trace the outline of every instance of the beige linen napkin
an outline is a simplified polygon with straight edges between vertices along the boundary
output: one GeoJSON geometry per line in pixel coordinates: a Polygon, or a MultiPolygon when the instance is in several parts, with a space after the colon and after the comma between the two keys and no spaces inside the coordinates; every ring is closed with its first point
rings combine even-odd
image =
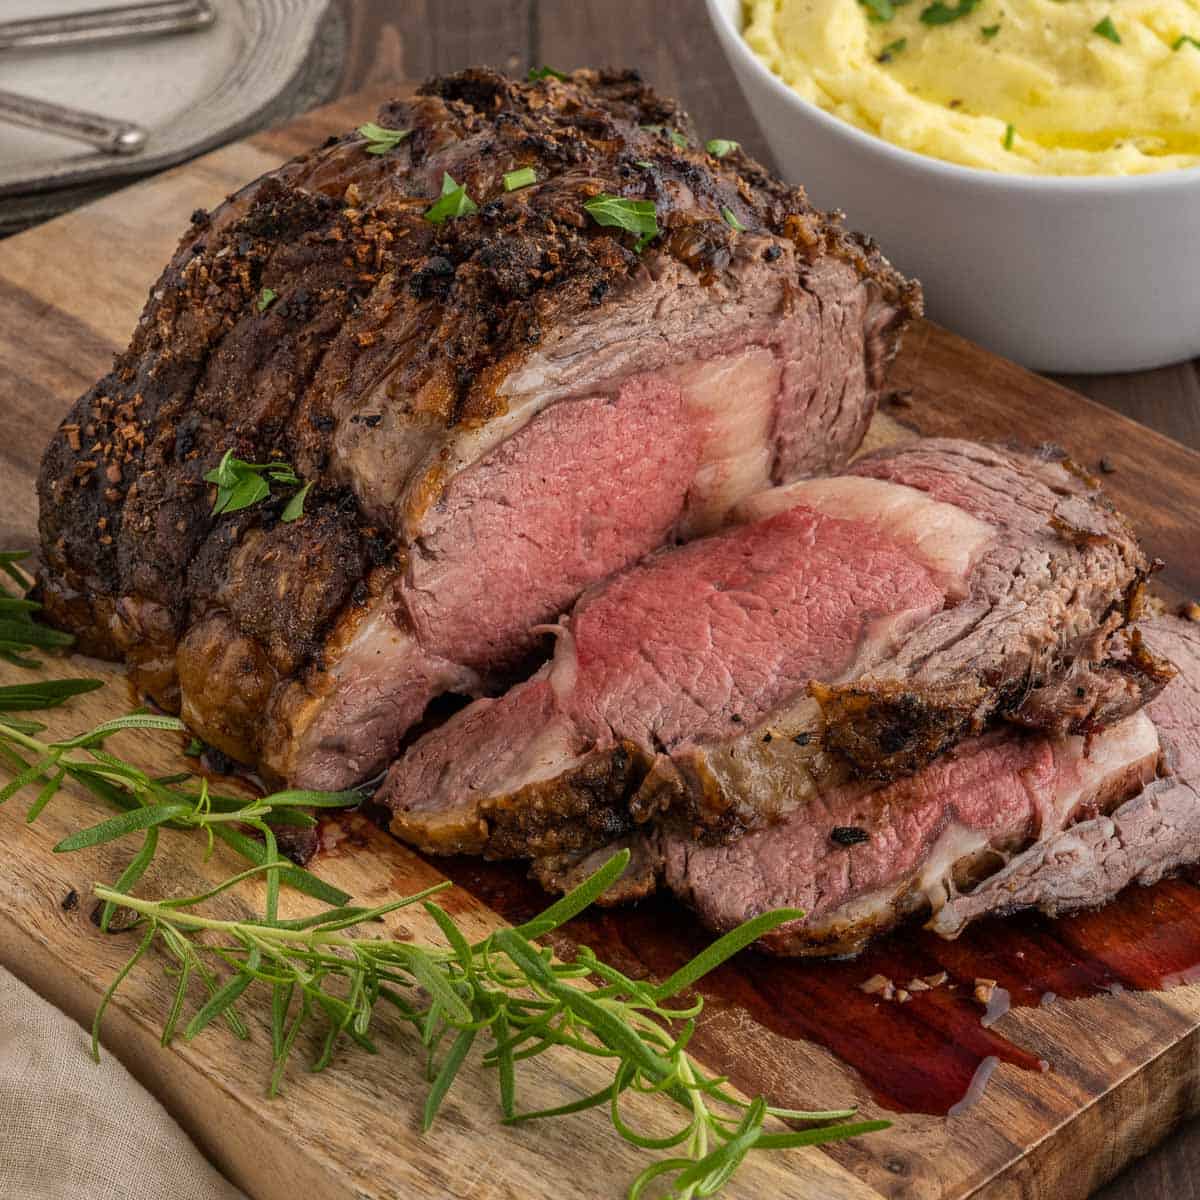
{"type": "Polygon", "coordinates": [[[244,1195],[221,1177],[161,1106],[110,1053],[97,1064],[90,1057],[89,1036],[74,1022],[0,967],[0,1197],[4,1200],[245,1200],[244,1195]]]}

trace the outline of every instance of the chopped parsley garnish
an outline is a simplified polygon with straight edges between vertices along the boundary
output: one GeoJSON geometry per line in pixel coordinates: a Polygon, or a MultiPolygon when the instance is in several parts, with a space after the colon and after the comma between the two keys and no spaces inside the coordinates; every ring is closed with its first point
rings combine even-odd
{"type": "Polygon", "coordinates": [[[1092,31],[1115,44],[1121,44],[1122,40],[1110,16],[1107,16],[1095,26],[1092,31]]]}
{"type": "Polygon", "coordinates": [[[980,31],[985,40],[989,40],[993,38],[999,33],[1001,28],[1000,24],[982,27],[980,31]]]}
{"type": "Polygon", "coordinates": [[[544,65],[536,68],[531,67],[527,74],[528,81],[535,81],[551,77],[564,81],[568,79],[568,75],[548,65],[544,65]]]}
{"type": "Polygon", "coordinates": [[[443,176],[441,197],[424,212],[425,219],[431,223],[438,224],[450,219],[471,215],[477,212],[477,206],[467,193],[464,185],[458,184],[449,174],[444,172],[443,176]]]}
{"type": "Polygon", "coordinates": [[[653,169],[655,164],[647,160],[635,160],[635,165],[644,169],[653,169]]]}
{"type": "Polygon", "coordinates": [[[403,129],[389,129],[374,123],[368,122],[358,128],[357,132],[368,141],[365,148],[368,153],[376,155],[381,155],[393,149],[402,141],[410,135],[411,130],[403,129]]]}
{"type": "Polygon", "coordinates": [[[926,25],[940,25],[949,23],[967,16],[980,4],[983,0],[960,0],[955,4],[949,5],[939,0],[922,10],[919,20],[926,25]]]}
{"type": "Polygon", "coordinates": [[[1003,140],[1003,145],[1006,150],[1012,150],[1015,133],[1015,127],[1010,123],[1007,124],[1003,140]]]}
{"type": "Polygon", "coordinates": [[[868,20],[873,23],[882,23],[892,20],[895,15],[895,8],[910,2],[912,0],[859,0],[860,4],[868,10],[868,20]]]}
{"type": "Polygon", "coordinates": [[[707,153],[715,158],[722,159],[739,148],[740,143],[732,140],[714,138],[706,142],[705,147],[707,153]]]}
{"type": "Polygon", "coordinates": [[[1178,51],[1185,45],[1189,44],[1195,48],[1200,50],[1200,40],[1189,35],[1180,35],[1172,45],[1172,51],[1178,51]]]}
{"type": "Polygon", "coordinates": [[[729,207],[722,205],[720,211],[722,217],[727,225],[736,232],[741,232],[745,231],[745,227],[729,207]]]}
{"type": "Polygon", "coordinates": [[[653,200],[631,200],[603,192],[585,201],[584,208],[600,226],[621,228],[640,235],[634,248],[639,254],[649,241],[658,236],[661,231],[657,223],[657,210],[653,200]]]}
{"type": "Polygon", "coordinates": [[[312,481],[308,481],[290,499],[280,515],[280,520],[285,523],[291,523],[303,515],[305,500],[312,486],[312,481]]]}
{"type": "Polygon", "coordinates": [[[679,149],[687,149],[689,145],[688,138],[677,130],[666,127],[662,125],[643,125],[638,128],[646,132],[665,134],[669,136],[673,144],[679,149]]]}
{"type": "Polygon", "coordinates": [[[217,485],[217,495],[211,515],[216,516],[248,508],[271,497],[271,482],[286,487],[297,487],[301,490],[291,498],[280,517],[285,522],[294,521],[303,514],[304,501],[311,484],[304,484],[289,464],[282,462],[254,464],[234,457],[231,450],[227,450],[217,467],[205,474],[204,480],[217,485]]]}
{"type": "Polygon", "coordinates": [[[535,170],[530,166],[505,173],[503,177],[504,189],[509,192],[530,186],[536,182],[537,178],[535,170]]]}
{"type": "Polygon", "coordinates": [[[883,47],[877,58],[878,62],[885,64],[891,61],[895,55],[903,51],[907,45],[907,37],[901,37],[883,47]]]}
{"type": "Polygon", "coordinates": [[[273,290],[264,286],[261,290],[256,302],[256,306],[259,313],[263,313],[277,298],[277,293],[273,290]]]}

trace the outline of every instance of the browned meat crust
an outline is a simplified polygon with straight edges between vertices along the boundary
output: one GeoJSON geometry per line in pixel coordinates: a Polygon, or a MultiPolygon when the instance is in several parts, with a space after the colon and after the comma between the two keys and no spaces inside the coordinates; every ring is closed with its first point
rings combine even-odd
{"type": "Polygon", "coordinates": [[[413,100],[386,103],[377,120],[412,134],[387,154],[371,155],[352,131],[251,183],[210,214],[199,211],[149,298],[130,345],[107,375],[76,403],[44,455],[38,488],[48,617],[75,632],[86,652],[131,661],[138,685],[170,709],[180,704],[176,647],[193,630],[181,669],[210,677],[205,713],[227,705],[218,739],[229,752],[253,757],[264,736],[264,704],[300,677],[319,691],[324,644],[348,637],[358,612],[403,566],[403,529],[436,494],[436,471],[410,490],[404,514],[353,492],[353,477],[332,444],[343,396],[384,386],[403,436],[412,440],[482,426],[506,411],[498,386],[553,329],[603,305],[656,262],[675,260],[703,278],[728,264],[735,235],[723,209],[750,233],[784,244],[801,269],[829,256],[849,264],[883,299],[881,327],[870,330],[869,369],[876,387],[901,325],[920,309],[919,290],[892,270],[869,241],[848,233],[740,151],[720,160],[706,154],[685,113],[628,73],[578,71],[569,79],[520,83],[478,68],[427,83],[413,100]],[[277,520],[284,498],[214,522],[212,489],[202,478],[228,449],[247,461],[287,460],[314,485],[303,522],[286,526],[277,520]],[[655,200],[664,237],[640,257],[630,235],[595,224],[582,206],[600,191],[655,200]],[[423,218],[447,170],[480,205],[479,218],[432,224],[423,218]],[[534,166],[540,186],[506,194],[502,174],[534,166]]]}

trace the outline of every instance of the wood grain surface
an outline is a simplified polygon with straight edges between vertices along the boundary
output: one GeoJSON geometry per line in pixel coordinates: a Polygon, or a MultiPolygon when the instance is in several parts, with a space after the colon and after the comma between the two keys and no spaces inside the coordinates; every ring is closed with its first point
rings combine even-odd
{"type": "MultiPolygon", "coordinates": [[[[166,993],[160,977],[141,973],[112,1012],[105,1041],[163,1101],[220,1167],[258,1200],[292,1200],[300,1187],[321,1198],[603,1196],[617,1194],[636,1157],[591,1113],[535,1130],[499,1130],[487,1079],[476,1070],[448,1109],[436,1140],[421,1139],[414,1124],[422,1087],[420,1064],[405,1032],[386,1039],[382,1060],[349,1052],[324,1076],[293,1072],[284,1098],[268,1103],[260,1087],[267,1056],[260,1027],[249,1050],[217,1033],[168,1052],[157,1047],[154,1027],[166,993]]],[[[1080,1200],[1200,1104],[1200,986],[1163,993],[1129,993],[1012,1012],[998,1027],[1054,1065],[1045,1075],[1000,1067],[980,1103],[960,1118],[901,1116],[886,1134],[836,1149],[754,1159],[728,1194],[865,1200],[870,1198],[1080,1200]]],[[[0,245],[0,545],[33,545],[32,479],[41,446],[68,405],[126,339],[150,285],[194,207],[212,204],[295,149],[371,116],[376,95],[310,115],[296,126],[259,135],[0,245]]],[[[1177,596],[1200,591],[1200,559],[1193,515],[1200,500],[1200,455],[926,324],[909,337],[895,377],[898,395],[872,427],[875,441],[936,432],[1063,442],[1086,465],[1107,457],[1115,470],[1105,483],[1169,566],[1162,583],[1177,596]]],[[[72,888],[85,896],[93,879],[113,878],[131,851],[119,844],[93,854],[55,857],[49,849],[62,835],[98,819],[92,803],[74,795],[58,800],[36,825],[26,826],[15,803],[0,809],[0,830],[10,851],[0,878],[0,961],[79,1018],[88,1020],[100,990],[129,946],[97,935],[85,905],[67,912],[61,902],[72,888]]],[[[861,1102],[866,1113],[877,1112],[854,1074],[820,1047],[771,1033],[734,1005],[715,1006],[696,1043],[709,1066],[786,1101],[861,1102]]],[[[435,869],[364,822],[342,853],[320,856],[317,871],[367,901],[413,889],[438,876],[435,869]]],[[[537,1064],[525,1086],[526,1101],[548,1104],[595,1087],[595,1073],[559,1056],[537,1064]]],[[[197,891],[198,880],[228,874],[228,860],[204,865],[179,836],[145,893],[197,891]]],[[[54,729],[75,731],[128,703],[119,677],[110,686],[55,714],[54,729]]],[[[178,743],[131,735],[121,748],[146,765],[179,770],[178,743]]],[[[495,927],[497,914],[461,889],[453,893],[455,913],[475,930],[495,927]]],[[[408,912],[402,923],[415,936],[429,932],[408,912]]],[[[78,672],[78,663],[63,663],[55,673],[78,672]]]]}

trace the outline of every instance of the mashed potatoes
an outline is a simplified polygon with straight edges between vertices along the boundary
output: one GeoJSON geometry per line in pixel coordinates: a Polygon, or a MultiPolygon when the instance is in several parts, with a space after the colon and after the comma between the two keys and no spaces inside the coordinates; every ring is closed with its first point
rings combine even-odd
{"type": "Polygon", "coordinates": [[[746,0],[745,40],[767,65],[806,98],[840,117],[901,147],[972,167],[1043,175],[1138,174],[1200,165],[1200,0],[904,0],[746,0]]]}

